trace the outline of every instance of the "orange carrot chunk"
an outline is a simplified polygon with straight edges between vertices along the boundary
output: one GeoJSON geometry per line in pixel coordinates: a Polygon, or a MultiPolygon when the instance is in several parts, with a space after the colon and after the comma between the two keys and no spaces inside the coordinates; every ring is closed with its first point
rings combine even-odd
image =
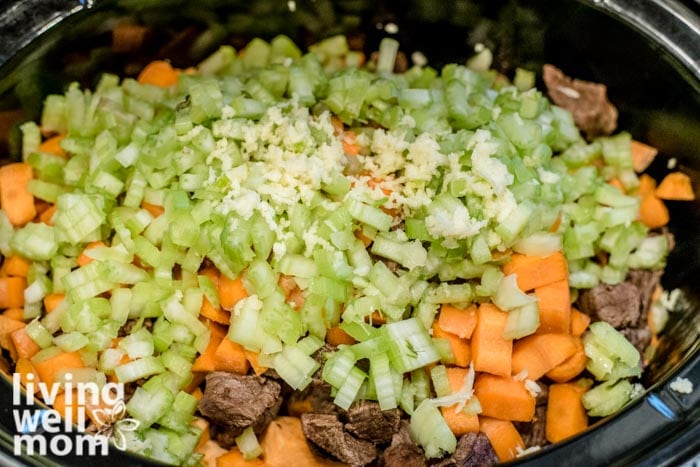
{"type": "Polygon", "coordinates": [[[243,284],[242,277],[240,276],[235,279],[229,279],[226,275],[222,274],[219,279],[218,285],[218,289],[221,307],[225,310],[231,311],[238,301],[248,296],[248,294],[243,284]]]}
{"type": "Polygon", "coordinates": [[[484,303],[479,306],[477,314],[477,322],[471,340],[471,354],[475,370],[481,372],[486,372],[496,375],[507,376],[511,375],[511,368],[512,340],[504,340],[503,332],[507,319],[507,314],[490,303],[484,303]]]}
{"type": "Polygon", "coordinates": [[[433,337],[436,338],[446,339],[449,343],[454,357],[454,364],[463,368],[468,367],[471,361],[471,350],[469,341],[449,332],[442,330],[436,322],[433,325],[433,337]]]}
{"type": "Polygon", "coordinates": [[[335,326],[330,328],[326,331],[326,340],[328,344],[336,346],[344,344],[349,345],[355,344],[357,341],[340,327],[335,326]]]}
{"type": "Polygon", "coordinates": [[[38,146],[37,150],[40,152],[50,154],[61,157],[66,157],[66,153],[60,145],[61,141],[65,138],[65,134],[59,134],[46,139],[38,146]]]}
{"type": "Polygon", "coordinates": [[[637,189],[637,196],[642,197],[654,192],[657,186],[656,181],[654,178],[647,174],[641,174],[639,177],[639,185],[637,189]]]}
{"type": "Polygon", "coordinates": [[[27,277],[30,266],[30,262],[22,257],[18,255],[11,255],[6,257],[0,269],[0,276],[8,276],[27,277]]]}
{"type": "Polygon", "coordinates": [[[249,364],[242,346],[226,337],[224,337],[219,344],[214,354],[214,363],[216,371],[225,371],[243,374],[243,375],[247,373],[249,368],[249,364]]]}
{"type": "MultiPolygon", "coordinates": [[[[479,424],[478,415],[468,415],[462,411],[456,412],[457,403],[454,405],[440,408],[444,419],[451,431],[458,437],[470,432],[479,432],[479,424]]],[[[452,393],[455,393],[462,389],[468,370],[463,368],[447,367],[447,375],[450,385],[452,393]]]]}
{"type": "Polygon", "coordinates": [[[12,163],[0,167],[0,206],[6,213],[13,226],[22,226],[32,220],[36,215],[36,211],[33,194],[28,190],[28,183],[33,177],[33,171],[31,166],[25,163],[12,163]]]}
{"type": "Polygon", "coordinates": [[[648,168],[658,154],[658,150],[653,147],[635,140],[631,140],[631,150],[633,162],[633,167],[636,173],[640,173],[648,168]]]}
{"type": "Polygon", "coordinates": [[[662,227],[669,223],[670,217],[668,209],[663,201],[653,193],[650,193],[642,197],[639,209],[639,220],[650,229],[654,229],[662,227]]]}
{"type": "Polygon", "coordinates": [[[60,352],[43,359],[38,359],[38,354],[33,358],[32,362],[41,381],[50,386],[55,382],[57,373],[62,370],[66,370],[84,368],[85,366],[79,352],[60,352]]]}
{"type": "Polygon", "coordinates": [[[258,353],[244,349],[244,352],[249,363],[255,374],[259,376],[266,372],[268,368],[259,364],[259,357],[258,353]]]}
{"type": "Polygon", "coordinates": [[[30,359],[40,351],[40,347],[36,343],[26,332],[23,326],[22,328],[18,329],[11,334],[12,341],[17,352],[18,358],[23,358],[30,359]]]}
{"type": "Polygon", "coordinates": [[[221,324],[228,325],[230,322],[230,312],[224,310],[219,307],[214,307],[208,299],[204,297],[200,311],[200,315],[213,321],[221,324]]]}
{"type": "Polygon", "coordinates": [[[588,360],[584,348],[582,341],[580,337],[576,337],[575,340],[577,349],[575,353],[563,362],[547,372],[546,375],[549,379],[559,383],[564,383],[578,376],[585,369],[588,360]]]}
{"type": "Polygon", "coordinates": [[[149,84],[161,87],[169,87],[177,84],[179,72],[173,68],[169,62],[161,60],[155,60],[147,65],[140,73],[138,77],[138,81],[143,84],[149,84]]]}
{"type": "Polygon", "coordinates": [[[0,277],[0,309],[9,308],[16,308],[24,306],[24,291],[27,285],[25,277],[0,277]]]}
{"type": "Polygon", "coordinates": [[[221,326],[210,322],[209,327],[211,333],[208,345],[204,352],[197,357],[193,364],[192,369],[193,372],[210,372],[216,370],[215,354],[218,347],[221,342],[225,337],[226,333],[225,329],[221,326]]]}
{"type": "Polygon", "coordinates": [[[448,304],[442,304],[438,320],[438,325],[442,330],[456,335],[462,338],[469,339],[473,332],[477,322],[477,307],[474,303],[465,309],[460,309],[448,304]]]}
{"type": "Polygon", "coordinates": [[[540,318],[540,325],[536,333],[568,333],[570,328],[571,312],[571,301],[570,290],[568,280],[565,280],[553,282],[547,285],[541,286],[534,289],[535,296],[538,298],[538,303],[540,318]]]}
{"type": "Polygon", "coordinates": [[[492,418],[480,416],[480,431],[486,435],[490,442],[500,462],[506,462],[516,458],[519,451],[526,447],[520,435],[514,425],[509,421],[500,420],[492,418]]]}
{"type": "Polygon", "coordinates": [[[656,196],[661,199],[668,200],[695,200],[695,195],[691,180],[687,174],[678,171],[670,173],[664,177],[655,191],[656,196]]]}
{"type": "Polygon", "coordinates": [[[581,396],[585,389],[574,383],[568,384],[552,384],[549,388],[548,401],[546,415],[546,419],[545,434],[548,441],[555,443],[585,430],[588,425],[588,420],[586,412],[581,401],[581,396]]]}
{"type": "Polygon", "coordinates": [[[535,381],[573,355],[577,351],[576,338],[567,334],[536,334],[524,338],[515,343],[513,348],[512,365],[513,373],[517,374],[527,369],[527,378],[535,381]]]}
{"type": "Polygon", "coordinates": [[[590,316],[572,307],[571,311],[571,315],[570,334],[574,336],[581,336],[586,331],[591,320],[590,316]]]}
{"type": "Polygon", "coordinates": [[[2,315],[8,318],[18,321],[24,322],[24,312],[23,308],[9,308],[3,312],[2,315]]]}
{"type": "Polygon", "coordinates": [[[47,313],[52,312],[65,298],[65,294],[61,293],[53,293],[47,295],[44,299],[44,307],[47,313]]]}
{"type": "Polygon", "coordinates": [[[25,322],[14,320],[4,315],[0,315],[0,347],[9,351],[10,355],[14,361],[18,358],[18,356],[12,337],[12,333],[25,327],[25,322]]]}
{"type": "Polygon", "coordinates": [[[475,394],[481,405],[483,415],[504,420],[529,422],[533,419],[535,412],[535,399],[525,386],[524,381],[518,381],[510,377],[496,376],[488,374],[479,374],[476,379],[474,386],[475,394]]]}
{"type": "Polygon", "coordinates": [[[503,271],[505,275],[516,274],[518,286],[522,291],[529,291],[539,287],[548,285],[554,282],[565,280],[568,278],[568,265],[563,252],[557,252],[545,257],[533,256],[515,253],[511,256],[511,260],[503,265],[503,271]]]}

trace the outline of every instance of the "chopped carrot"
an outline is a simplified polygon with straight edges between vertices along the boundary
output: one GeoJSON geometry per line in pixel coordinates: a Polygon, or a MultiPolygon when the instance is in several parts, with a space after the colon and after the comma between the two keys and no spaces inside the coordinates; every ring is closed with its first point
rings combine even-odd
{"type": "Polygon", "coordinates": [[[529,291],[538,287],[545,286],[558,281],[564,280],[568,278],[568,266],[564,253],[560,251],[545,257],[532,256],[516,253],[511,256],[511,260],[503,265],[503,271],[505,275],[516,274],[518,286],[522,291],[529,291]]]}
{"type": "Polygon", "coordinates": [[[534,334],[521,339],[513,345],[512,366],[513,373],[517,374],[524,370],[527,370],[527,378],[535,381],[573,355],[577,351],[576,341],[578,338],[565,334],[534,334]]]}
{"type": "Polygon", "coordinates": [[[36,343],[26,332],[25,327],[18,329],[11,334],[12,341],[17,352],[18,358],[25,358],[30,359],[40,351],[40,347],[36,343]]]}
{"type": "Polygon", "coordinates": [[[8,308],[1,314],[11,319],[18,321],[24,322],[24,312],[23,308],[8,308]]]}
{"type": "MultiPolygon", "coordinates": [[[[446,423],[453,433],[458,437],[467,433],[479,431],[479,424],[478,415],[468,415],[463,412],[456,412],[456,404],[448,407],[441,407],[441,411],[446,423]]],[[[456,393],[464,387],[465,378],[469,370],[462,368],[447,367],[447,375],[450,385],[452,393],[456,393]]]]}
{"type": "Polygon", "coordinates": [[[546,373],[547,377],[555,382],[562,383],[569,381],[579,375],[586,367],[588,361],[581,338],[576,336],[575,341],[577,350],[574,354],[546,373]]]}
{"type": "Polygon", "coordinates": [[[226,337],[224,337],[219,344],[214,354],[214,363],[216,371],[225,371],[237,373],[245,375],[248,371],[249,367],[249,363],[243,348],[244,347],[239,344],[226,337]]]}
{"type": "Polygon", "coordinates": [[[647,169],[651,164],[657,155],[659,151],[653,147],[635,140],[631,140],[631,149],[633,164],[633,168],[635,172],[640,173],[647,169]]]}
{"type": "Polygon", "coordinates": [[[335,326],[330,328],[326,332],[326,342],[331,345],[337,346],[345,344],[350,345],[355,344],[356,340],[339,327],[335,326]]]}
{"type": "MultiPolygon", "coordinates": [[[[17,359],[15,366],[15,372],[19,374],[20,381],[25,388],[26,389],[28,387],[27,383],[29,380],[28,374],[32,374],[33,376],[32,380],[35,382],[40,381],[37,373],[29,358],[22,357],[17,359]]],[[[39,386],[35,384],[32,387],[32,393],[36,392],[39,386]]]]}
{"type": "Polygon", "coordinates": [[[248,294],[244,286],[241,275],[235,279],[231,279],[223,274],[219,277],[218,289],[221,307],[225,310],[231,311],[238,301],[248,296],[248,294]]]}
{"type": "Polygon", "coordinates": [[[567,384],[554,384],[550,385],[549,390],[546,417],[545,434],[548,441],[555,443],[581,432],[587,428],[588,424],[588,418],[580,398],[586,389],[575,383],[567,384]]]}
{"type": "Polygon", "coordinates": [[[40,380],[50,386],[55,382],[56,373],[63,370],[77,369],[86,367],[78,352],[61,352],[40,360],[35,356],[32,361],[40,380]]]}
{"type": "Polygon", "coordinates": [[[14,254],[5,258],[5,259],[0,270],[0,276],[8,276],[27,277],[31,262],[18,255],[14,254]]]}
{"type": "Polygon", "coordinates": [[[664,202],[652,192],[642,197],[639,209],[639,220],[650,229],[654,229],[662,227],[668,224],[670,217],[668,209],[664,202]]]}
{"type": "Polygon", "coordinates": [[[149,84],[161,87],[169,87],[177,84],[179,73],[169,62],[161,60],[156,60],[149,63],[140,73],[137,79],[139,83],[145,84],[149,84]]]}
{"type": "Polygon", "coordinates": [[[47,295],[44,299],[44,307],[47,313],[52,312],[65,298],[65,294],[61,293],[53,293],[47,295]]]}
{"type": "Polygon", "coordinates": [[[561,213],[560,213],[549,228],[549,232],[556,232],[559,228],[561,224],[562,220],[562,218],[561,213]]]}
{"type": "Polygon", "coordinates": [[[216,268],[212,267],[204,267],[199,270],[198,274],[208,277],[211,280],[215,287],[218,287],[218,284],[220,276],[220,272],[216,268]]]}
{"type": "Polygon", "coordinates": [[[249,363],[255,374],[259,376],[266,372],[268,368],[259,364],[259,357],[258,353],[244,349],[244,352],[249,363]]]}
{"type": "MultiPolygon", "coordinates": [[[[202,448],[205,443],[211,439],[211,435],[209,423],[207,420],[201,417],[195,417],[193,421],[191,422],[191,426],[197,428],[201,430],[201,434],[199,440],[195,449],[195,452],[200,452],[199,449],[202,448]]],[[[202,390],[199,390],[200,395],[202,390]]],[[[198,400],[202,399],[200,397],[198,400]]]]}
{"type": "Polygon", "coordinates": [[[355,156],[359,154],[359,146],[356,140],[356,135],[354,131],[347,130],[342,133],[341,142],[343,147],[344,153],[348,155],[355,156]]]}
{"type": "Polygon", "coordinates": [[[477,322],[477,307],[474,303],[465,309],[460,309],[448,304],[443,304],[437,321],[439,326],[442,330],[456,335],[462,338],[470,339],[477,322]]]}
{"type": "MultiPolygon", "coordinates": [[[[79,404],[72,403],[69,406],[66,402],[67,395],[65,391],[55,395],[53,403],[53,409],[57,411],[63,418],[67,418],[69,409],[71,413],[72,420],[77,420],[79,413],[79,404]]],[[[77,389],[72,389],[72,399],[73,401],[77,400],[78,394],[77,389]]]]}
{"type": "Polygon", "coordinates": [[[9,308],[16,308],[24,306],[24,291],[27,286],[26,278],[22,277],[0,277],[0,309],[9,308]]]}
{"type": "Polygon", "coordinates": [[[231,467],[258,466],[263,467],[267,465],[261,458],[257,458],[246,460],[241,452],[237,447],[234,447],[226,453],[216,458],[216,467],[231,467]]]}
{"type": "Polygon", "coordinates": [[[227,454],[228,450],[220,446],[220,443],[210,439],[195,448],[195,452],[203,455],[200,463],[205,467],[216,467],[218,458],[227,454]]]}
{"type": "Polygon", "coordinates": [[[525,445],[520,435],[514,425],[509,421],[482,416],[479,417],[480,427],[480,431],[486,435],[490,442],[500,462],[506,462],[516,458],[520,450],[524,449],[525,445]]]}
{"type": "Polygon", "coordinates": [[[84,266],[88,264],[94,260],[85,252],[92,249],[103,247],[106,247],[106,244],[102,241],[93,241],[88,244],[80,255],[78,256],[77,261],[78,266],[84,266]]]}
{"type": "Polygon", "coordinates": [[[211,333],[208,345],[204,352],[199,355],[194,362],[192,368],[192,372],[210,372],[216,370],[215,354],[219,345],[226,335],[225,329],[221,326],[210,322],[209,327],[211,333]]]}
{"type": "Polygon", "coordinates": [[[647,174],[641,174],[639,177],[639,184],[637,188],[637,192],[636,193],[638,197],[643,197],[655,191],[657,184],[654,178],[647,174]]]}
{"type": "Polygon", "coordinates": [[[571,312],[571,303],[570,288],[566,279],[535,288],[534,293],[538,300],[539,313],[540,317],[540,325],[537,330],[537,333],[568,333],[570,328],[571,312]]]}
{"type": "Polygon", "coordinates": [[[378,310],[374,310],[370,315],[365,317],[365,322],[370,323],[373,325],[381,325],[386,324],[387,321],[385,316],[379,311],[378,310]]]}
{"type": "Polygon", "coordinates": [[[678,171],[670,173],[664,177],[654,192],[658,198],[665,200],[695,200],[695,195],[691,180],[687,174],[678,171]]]}
{"type": "Polygon", "coordinates": [[[333,127],[335,136],[338,136],[342,134],[344,130],[344,125],[340,118],[335,115],[331,115],[331,123],[333,127]]]}
{"type": "Polygon", "coordinates": [[[361,240],[366,248],[373,242],[373,240],[364,234],[361,229],[358,229],[354,231],[354,233],[355,237],[361,240]]]}
{"type": "Polygon", "coordinates": [[[36,211],[34,197],[28,188],[28,183],[33,177],[33,170],[31,166],[25,163],[18,162],[5,165],[0,168],[0,206],[6,213],[13,226],[22,226],[32,220],[36,215],[36,211]]]}
{"type": "Polygon", "coordinates": [[[0,315],[0,347],[4,349],[8,350],[13,360],[17,360],[18,356],[14,343],[12,340],[12,333],[25,327],[25,323],[22,321],[18,321],[10,318],[4,315],[0,315]]]}
{"type": "Polygon", "coordinates": [[[311,450],[302,430],[301,421],[298,417],[283,416],[276,418],[270,422],[260,442],[266,466],[275,467],[301,466],[308,467],[338,467],[346,465],[326,458],[316,454],[311,450]]]}
{"type": "Polygon", "coordinates": [[[39,215],[38,219],[39,221],[48,225],[53,225],[53,217],[57,210],[57,206],[56,205],[52,205],[49,207],[39,215]]]}
{"type": "Polygon", "coordinates": [[[574,336],[581,336],[585,332],[589,325],[591,320],[590,316],[582,312],[575,308],[571,308],[571,315],[570,334],[574,336]]]}
{"type": "Polygon", "coordinates": [[[66,134],[59,134],[46,139],[38,146],[37,150],[40,152],[50,154],[61,157],[65,157],[68,155],[66,153],[60,145],[61,141],[65,138],[66,134]]]}
{"type": "Polygon", "coordinates": [[[163,214],[165,210],[163,206],[150,203],[146,202],[147,201],[142,201],[141,204],[141,208],[145,209],[147,211],[154,217],[158,217],[163,214]]]}
{"type": "Polygon", "coordinates": [[[507,314],[490,303],[484,303],[479,306],[477,314],[477,323],[471,338],[471,354],[475,370],[496,375],[509,376],[511,371],[512,340],[504,340],[503,333],[507,319],[507,314]]]}
{"type": "Polygon", "coordinates": [[[203,398],[203,393],[202,389],[198,386],[197,385],[194,389],[189,392],[195,399],[199,401],[200,400],[203,398]]]}
{"type": "Polygon", "coordinates": [[[188,393],[195,395],[195,393],[199,388],[204,381],[206,374],[203,372],[192,372],[192,378],[185,388],[183,390],[188,393]]]}
{"type": "Polygon", "coordinates": [[[620,192],[625,193],[625,188],[620,179],[616,177],[613,178],[609,180],[608,179],[608,184],[617,188],[620,192]]]}
{"type": "Polygon", "coordinates": [[[474,387],[475,394],[481,405],[483,415],[504,420],[529,422],[533,419],[535,412],[535,399],[525,386],[524,382],[516,380],[510,376],[504,377],[483,373],[476,376],[474,387]]]}
{"type": "Polygon", "coordinates": [[[228,325],[230,322],[230,312],[224,310],[219,307],[214,307],[208,299],[204,296],[202,303],[200,311],[200,315],[213,321],[222,324],[228,325]]]}
{"type": "Polygon", "coordinates": [[[471,350],[469,341],[449,332],[444,331],[435,321],[432,328],[434,338],[445,339],[449,342],[454,358],[454,364],[464,368],[468,367],[471,361],[471,350]]]}

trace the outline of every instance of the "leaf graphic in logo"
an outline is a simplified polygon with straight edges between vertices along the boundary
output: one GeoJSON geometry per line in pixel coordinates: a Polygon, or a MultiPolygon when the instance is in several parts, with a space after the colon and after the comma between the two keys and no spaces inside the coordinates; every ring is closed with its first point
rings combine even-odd
{"type": "Polygon", "coordinates": [[[127,418],[118,421],[114,424],[112,436],[113,441],[116,448],[123,451],[127,450],[127,441],[126,437],[125,432],[129,432],[136,431],[140,425],[140,421],[135,419],[127,418]]]}

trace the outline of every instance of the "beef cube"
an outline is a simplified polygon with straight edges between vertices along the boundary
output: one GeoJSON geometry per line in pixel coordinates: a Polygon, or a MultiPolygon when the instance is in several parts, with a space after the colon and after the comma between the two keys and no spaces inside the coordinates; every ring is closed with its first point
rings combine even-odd
{"type": "Polygon", "coordinates": [[[490,466],[498,462],[498,458],[488,438],[482,433],[468,433],[459,438],[455,452],[448,458],[437,464],[440,467],[475,467],[490,466]]]}
{"type": "Polygon", "coordinates": [[[251,425],[257,434],[261,433],[270,421],[278,412],[282,402],[280,385],[276,382],[264,377],[239,375],[234,373],[217,371],[207,374],[203,396],[198,405],[199,412],[213,424],[224,439],[234,438],[251,425]]]}
{"type": "Polygon", "coordinates": [[[610,102],[607,97],[607,89],[605,85],[597,83],[570,78],[559,69],[546,63],[543,68],[543,77],[549,97],[557,105],[571,112],[577,127],[583,131],[589,137],[611,134],[616,128],[617,124],[618,111],[610,102]]]}
{"type": "Polygon", "coordinates": [[[382,411],[378,403],[371,401],[360,401],[353,404],[349,409],[347,413],[347,421],[345,429],[359,438],[370,441],[376,444],[384,444],[390,442],[394,434],[399,430],[401,419],[401,412],[397,409],[382,411]]]}
{"type": "Polygon", "coordinates": [[[336,414],[322,414],[306,413],[301,416],[302,430],[306,438],[314,446],[338,460],[354,466],[363,466],[371,463],[378,457],[378,451],[374,444],[368,441],[359,439],[344,430],[343,425],[336,414]]]}
{"type": "Polygon", "coordinates": [[[652,335],[651,331],[647,328],[625,328],[620,331],[635,347],[640,353],[640,354],[644,354],[645,349],[648,347],[651,341],[652,335]]]}
{"type": "Polygon", "coordinates": [[[646,318],[649,309],[651,305],[653,295],[659,283],[664,270],[651,271],[653,270],[629,270],[626,281],[636,286],[638,290],[640,303],[640,313],[642,321],[646,318]]]}
{"type": "Polygon", "coordinates": [[[601,284],[582,293],[579,301],[582,311],[594,317],[607,322],[617,329],[632,326],[637,326],[640,319],[640,300],[639,291],[635,285],[627,282],[623,282],[615,285],[601,284]]]}
{"type": "Polygon", "coordinates": [[[385,449],[379,463],[380,466],[389,467],[426,467],[426,461],[423,450],[411,439],[409,424],[405,421],[401,421],[399,429],[392,437],[390,446],[385,449]]]}
{"type": "Polygon", "coordinates": [[[515,426],[521,436],[526,447],[543,446],[547,444],[546,433],[546,404],[536,406],[535,416],[532,422],[515,422],[515,426]]]}

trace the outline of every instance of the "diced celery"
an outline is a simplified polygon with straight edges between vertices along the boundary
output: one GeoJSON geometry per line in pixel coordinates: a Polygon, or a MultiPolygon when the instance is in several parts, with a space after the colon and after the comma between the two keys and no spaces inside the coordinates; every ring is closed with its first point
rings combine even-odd
{"type": "Polygon", "coordinates": [[[416,408],[411,418],[410,427],[411,433],[418,444],[423,447],[426,457],[431,458],[440,458],[447,454],[454,452],[457,444],[457,440],[445,421],[439,409],[432,404],[429,400],[425,400],[416,408]]]}

